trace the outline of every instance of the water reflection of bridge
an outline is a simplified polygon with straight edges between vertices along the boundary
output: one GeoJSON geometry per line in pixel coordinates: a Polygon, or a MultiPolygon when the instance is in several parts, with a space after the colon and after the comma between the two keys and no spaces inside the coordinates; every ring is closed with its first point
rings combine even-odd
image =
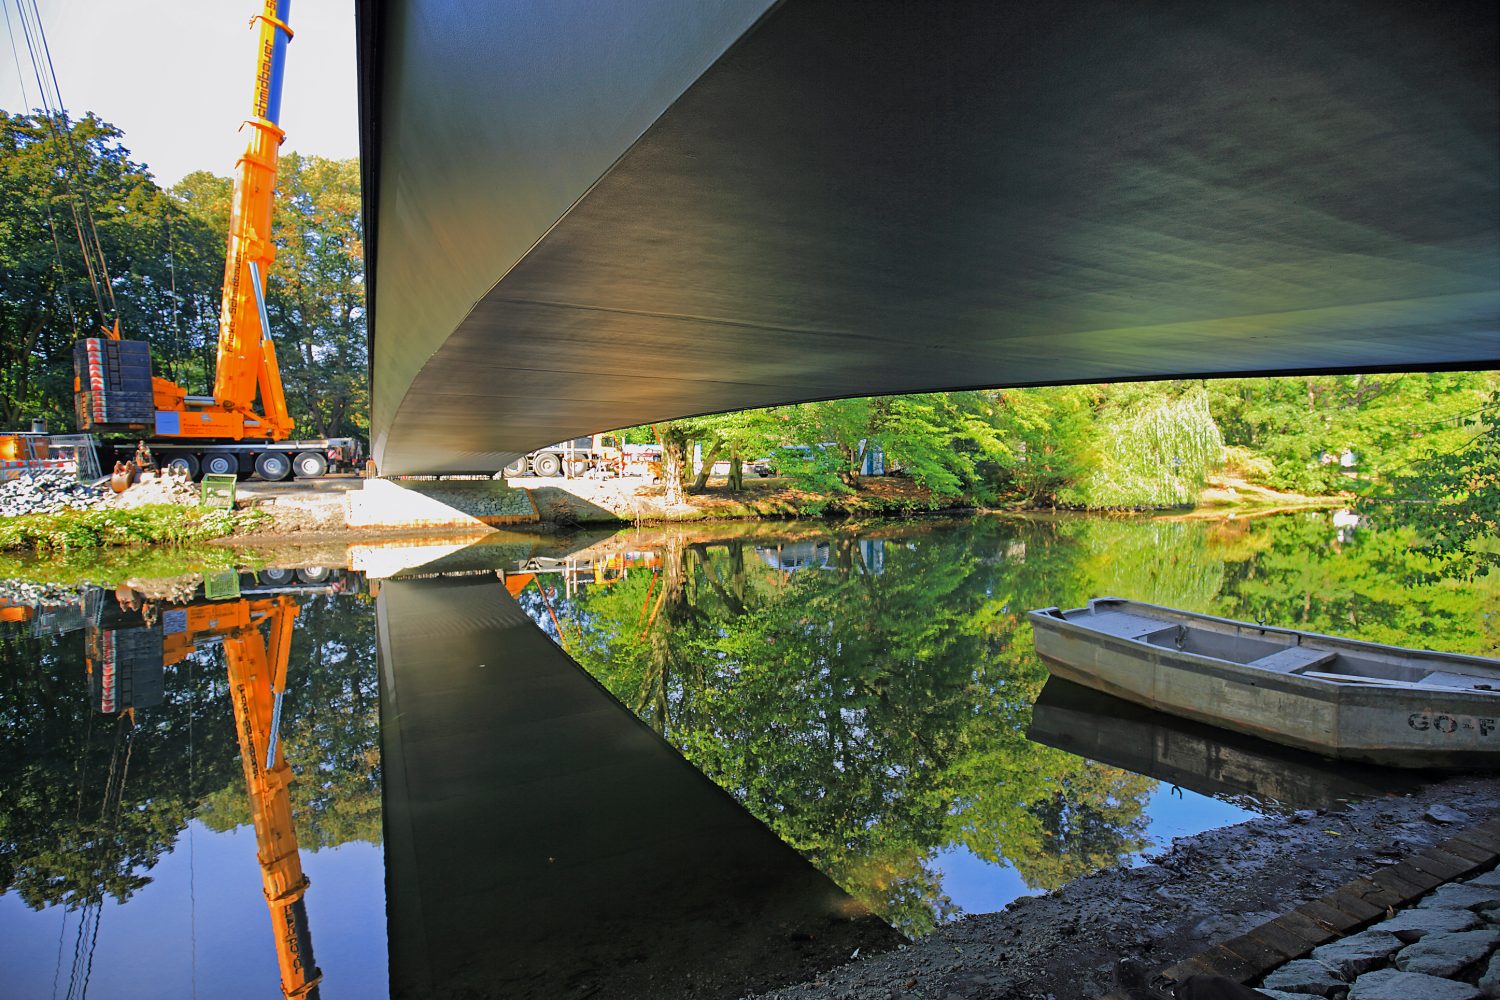
{"type": "Polygon", "coordinates": [[[385,819],[392,991],[395,996],[576,996],[738,996],[756,987],[794,981],[845,958],[857,948],[889,946],[898,938],[626,710],[536,627],[493,573],[452,578],[384,581],[379,592],[385,819]]]}

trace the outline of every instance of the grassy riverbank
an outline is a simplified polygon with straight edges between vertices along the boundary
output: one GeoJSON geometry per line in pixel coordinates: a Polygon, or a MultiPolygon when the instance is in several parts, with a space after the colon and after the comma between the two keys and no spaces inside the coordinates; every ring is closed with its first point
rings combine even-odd
{"type": "Polygon", "coordinates": [[[251,529],[265,521],[265,515],[254,510],[233,511],[218,509],[162,504],[128,508],[102,508],[0,518],[0,552],[64,552],[113,546],[151,547],[180,545],[208,541],[251,529]]]}
{"type": "MultiPolygon", "coordinates": [[[[514,481],[530,489],[543,521],[583,524],[672,523],[757,519],[791,519],[837,517],[885,517],[988,509],[963,496],[943,496],[905,477],[865,477],[851,491],[835,493],[813,490],[788,478],[746,479],[743,490],[730,491],[722,480],[710,480],[705,488],[687,493],[681,506],[666,505],[661,485],[645,486],[634,480],[578,480],[532,479],[514,481]]],[[[1202,511],[1219,515],[1228,511],[1338,506],[1347,502],[1347,496],[1308,496],[1263,488],[1235,478],[1214,477],[1203,492],[1198,503],[1161,511],[1202,511]]],[[[993,509],[1016,511],[1060,509],[1019,501],[993,509]]]]}

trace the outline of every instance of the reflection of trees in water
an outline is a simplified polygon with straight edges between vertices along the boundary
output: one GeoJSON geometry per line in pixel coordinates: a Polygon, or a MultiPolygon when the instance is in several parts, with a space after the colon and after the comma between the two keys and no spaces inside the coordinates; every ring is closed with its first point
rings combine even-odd
{"type": "Polygon", "coordinates": [[[13,636],[0,646],[0,891],[14,891],[31,908],[54,904],[79,907],[109,896],[124,901],[150,880],[144,874],[174,842],[200,801],[238,775],[232,718],[222,670],[207,669],[201,653],[168,670],[163,704],[137,712],[134,732],[118,717],[94,712],[88,702],[82,630],[58,636],[13,636]]]}
{"type": "Polygon", "coordinates": [[[1490,656],[1500,655],[1500,573],[1493,572],[1472,581],[1428,576],[1442,566],[1416,549],[1415,533],[1401,528],[1356,531],[1350,539],[1341,542],[1324,513],[1268,519],[1247,529],[1260,542],[1255,556],[1226,564],[1226,583],[1218,604],[1221,613],[1233,617],[1264,620],[1270,624],[1344,635],[1378,642],[1490,656]]]}
{"type": "MultiPolygon", "coordinates": [[[[290,789],[300,848],[312,851],[353,841],[381,844],[381,788],[375,604],[363,595],[305,597],[294,628],[281,735],[284,756],[296,775],[290,789]]],[[[201,817],[209,827],[222,830],[251,822],[243,780],[235,780],[212,795],[201,817]]]]}
{"type": "Polygon", "coordinates": [[[829,531],[797,550],[743,538],[708,544],[662,543],[660,570],[639,570],[608,586],[590,586],[557,608],[571,654],[700,768],[850,891],[908,931],[922,932],[949,910],[933,862],[938,852],[955,844],[988,861],[1013,864],[1030,886],[1049,889],[1146,846],[1144,807],[1155,781],[1032,743],[1022,736],[1045,671],[1034,654],[1024,610],[1112,594],[1173,606],[1402,644],[1495,654],[1499,580],[1410,585],[1410,538],[1403,532],[1362,532],[1341,543],[1322,512],[1233,522],[1083,517],[1014,521],[982,519],[907,536],[889,529],[878,566],[853,535],[829,531]]]}
{"type": "MultiPolygon", "coordinates": [[[[216,646],[200,649],[166,671],[163,704],[136,711],[134,731],[122,720],[94,712],[88,702],[82,631],[33,638],[28,624],[0,626],[0,892],[13,891],[31,908],[60,904],[78,908],[109,896],[123,901],[150,881],[147,873],[195,815],[220,831],[249,821],[248,804],[228,697],[223,652],[216,646]]],[[[300,845],[312,849],[357,840],[380,842],[379,725],[373,604],[357,597],[306,597],[296,624],[281,733],[285,753],[298,777],[291,787],[300,845]]]]}
{"type": "Polygon", "coordinates": [[[883,544],[882,559],[849,534],[828,537],[828,558],[794,573],[774,568],[785,561],[756,558],[751,541],[701,545],[663,544],[661,570],[637,572],[607,587],[588,588],[563,612],[569,651],[697,765],[841,884],[905,930],[922,933],[951,911],[933,864],[938,851],[957,842],[992,860],[1010,859],[1034,885],[1052,885],[1142,846],[1138,818],[1151,783],[1029,742],[1021,735],[1045,673],[1033,655],[1020,612],[1042,601],[1041,582],[1069,572],[1053,528],[978,521],[909,544],[900,538],[883,544]]]}

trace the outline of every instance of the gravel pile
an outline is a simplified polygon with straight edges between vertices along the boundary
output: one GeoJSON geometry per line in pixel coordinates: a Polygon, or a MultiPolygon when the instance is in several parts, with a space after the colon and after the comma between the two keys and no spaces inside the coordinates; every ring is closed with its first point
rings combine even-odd
{"type": "Polygon", "coordinates": [[[100,506],[107,498],[105,492],[78,481],[70,474],[59,471],[44,470],[32,473],[23,473],[15,479],[0,485],[0,516],[12,517],[30,514],[47,514],[72,509],[88,509],[100,506]]]}
{"type": "Polygon", "coordinates": [[[156,473],[148,472],[141,474],[135,483],[122,493],[114,495],[109,499],[110,505],[119,508],[132,508],[146,505],[169,504],[191,506],[199,504],[199,492],[185,476],[164,471],[156,473]]]}

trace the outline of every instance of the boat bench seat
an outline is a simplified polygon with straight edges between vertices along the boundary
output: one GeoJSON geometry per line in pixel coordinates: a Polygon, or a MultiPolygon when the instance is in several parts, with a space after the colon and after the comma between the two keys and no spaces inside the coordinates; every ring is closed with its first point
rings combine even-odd
{"type": "Polygon", "coordinates": [[[1139,639],[1153,632],[1161,630],[1170,624],[1160,620],[1118,611],[1112,611],[1082,616],[1070,620],[1074,623],[1094,631],[1111,636],[1130,639],[1139,639]]]}
{"type": "Polygon", "coordinates": [[[1276,672],[1289,673],[1306,668],[1325,665],[1331,662],[1337,655],[1336,651],[1300,646],[1288,646],[1276,652],[1249,662],[1247,665],[1276,672]]]}

